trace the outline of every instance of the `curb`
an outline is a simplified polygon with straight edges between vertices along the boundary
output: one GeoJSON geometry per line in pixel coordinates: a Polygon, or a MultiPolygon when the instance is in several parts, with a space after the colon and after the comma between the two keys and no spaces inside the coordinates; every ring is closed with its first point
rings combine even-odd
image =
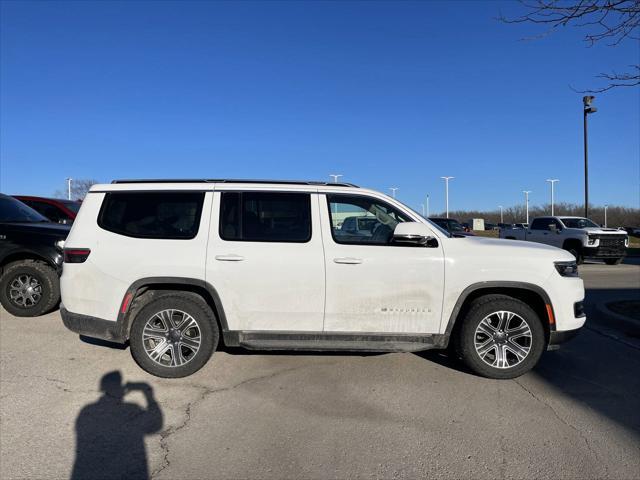
{"type": "Polygon", "coordinates": [[[598,303],[596,307],[597,312],[606,318],[611,323],[617,326],[629,335],[636,336],[640,335],[640,322],[632,318],[617,313],[612,311],[604,303],[598,303]]]}

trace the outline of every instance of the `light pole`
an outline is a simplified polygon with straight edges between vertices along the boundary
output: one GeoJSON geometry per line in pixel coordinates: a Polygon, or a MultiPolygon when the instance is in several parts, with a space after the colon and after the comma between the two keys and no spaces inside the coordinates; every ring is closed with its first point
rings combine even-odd
{"type": "Polygon", "coordinates": [[[429,194],[427,194],[426,199],[426,213],[427,219],[430,215],[430,211],[429,204],[430,198],[429,194]]]}
{"type": "Polygon", "coordinates": [[[585,186],[585,197],[584,214],[585,218],[588,218],[588,134],[588,124],[587,119],[588,115],[597,111],[596,107],[591,106],[592,101],[596,98],[593,96],[583,96],[583,119],[584,141],[584,168],[585,174],[584,178],[585,186]]]}
{"type": "Polygon", "coordinates": [[[499,205],[500,211],[500,223],[504,223],[503,216],[503,206],[501,205],[499,205]]]}
{"type": "Polygon", "coordinates": [[[444,177],[440,177],[445,180],[445,184],[446,214],[446,218],[449,218],[449,180],[450,180],[456,177],[450,176],[442,176],[444,177]]]}
{"type": "Polygon", "coordinates": [[[425,204],[421,204],[422,214],[423,217],[425,217],[425,204]]]}
{"type": "Polygon", "coordinates": [[[68,200],[71,200],[71,183],[73,179],[71,178],[66,178],[65,180],[67,181],[68,187],[68,200]]]}
{"type": "MultiPolygon", "coordinates": [[[[338,183],[338,178],[342,177],[344,175],[340,174],[329,174],[329,176],[333,178],[334,183],[338,183]]],[[[334,213],[338,213],[338,204],[336,203],[334,207],[334,213]]]]}
{"type": "Polygon", "coordinates": [[[554,216],[554,183],[560,181],[557,179],[547,179],[546,182],[549,182],[551,186],[551,215],[554,216]]]}
{"type": "Polygon", "coordinates": [[[607,228],[607,212],[608,206],[606,203],[604,206],[604,227],[607,228]]]}
{"type": "Polygon", "coordinates": [[[525,193],[526,214],[526,223],[528,226],[529,222],[529,194],[533,192],[531,191],[523,191],[524,195],[525,193]]]}
{"type": "Polygon", "coordinates": [[[400,188],[396,187],[392,187],[388,188],[392,191],[392,196],[395,200],[396,196],[396,191],[400,188]]]}

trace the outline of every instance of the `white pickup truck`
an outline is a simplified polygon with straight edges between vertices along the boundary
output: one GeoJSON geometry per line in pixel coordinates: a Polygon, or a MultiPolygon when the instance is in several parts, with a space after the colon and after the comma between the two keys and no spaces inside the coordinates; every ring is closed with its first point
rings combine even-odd
{"type": "Polygon", "coordinates": [[[601,259],[610,265],[619,264],[624,258],[628,244],[628,235],[624,230],[611,228],[603,228],[587,218],[564,216],[535,217],[527,229],[518,228],[500,229],[500,238],[519,240],[524,240],[541,243],[565,249],[575,256],[579,264],[585,257],[601,259]]]}

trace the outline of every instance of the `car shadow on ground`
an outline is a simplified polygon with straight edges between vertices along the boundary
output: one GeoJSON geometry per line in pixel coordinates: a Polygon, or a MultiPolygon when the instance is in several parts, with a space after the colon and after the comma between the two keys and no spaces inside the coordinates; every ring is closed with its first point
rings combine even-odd
{"type": "Polygon", "coordinates": [[[160,431],[163,425],[163,414],[154,396],[152,387],[145,383],[124,383],[120,371],[113,371],[104,375],[99,382],[102,395],[97,401],[82,408],[76,420],[75,428],[76,434],[76,455],[70,480],[125,478],[150,478],[144,437],[160,431]],[[135,403],[125,401],[126,395],[135,391],[141,392],[146,400],[146,409],[135,403]]]}

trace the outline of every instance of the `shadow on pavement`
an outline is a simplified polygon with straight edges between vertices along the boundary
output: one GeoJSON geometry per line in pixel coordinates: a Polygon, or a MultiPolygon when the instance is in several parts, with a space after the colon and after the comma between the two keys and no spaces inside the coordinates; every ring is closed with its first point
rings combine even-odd
{"type": "Polygon", "coordinates": [[[160,431],[163,425],[163,414],[154,397],[152,387],[145,383],[123,383],[120,371],[113,371],[104,375],[100,382],[101,396],[96,402],[83,407],[76,421],[76,456],[71,476],[72,480],[88,479],[123,478],[141,479],[149,477],[147,457],[144,441],[144,436],[160,431]],[[138,404],[125,402],[125,395],[134,391],[141,391],[146,398],[147,408],[142,408],[138,404]]]}

